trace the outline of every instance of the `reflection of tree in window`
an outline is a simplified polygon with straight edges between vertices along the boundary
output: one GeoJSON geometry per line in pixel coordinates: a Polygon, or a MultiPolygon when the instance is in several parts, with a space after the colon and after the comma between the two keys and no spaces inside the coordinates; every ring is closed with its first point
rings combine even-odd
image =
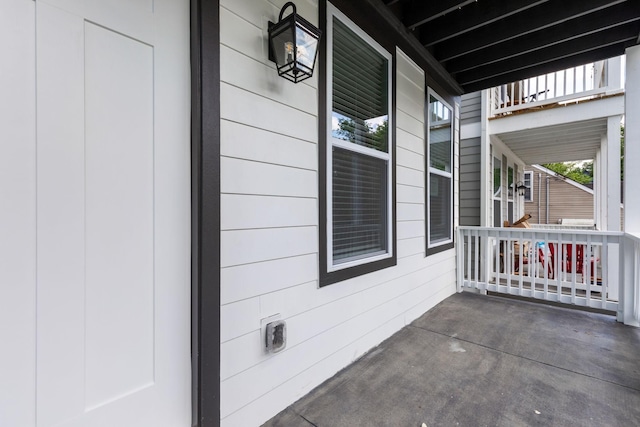
{"type": "Polygon", "coordinates": [[[382,151],[387,151],[388,131],[388,120],[384,119],[380,125],[371,125],[364,121],[359,126],[353,119],[339,119],[338,125],[338,129],[335,133],[335,137],[360,145],[362,145],[382,151]]]}

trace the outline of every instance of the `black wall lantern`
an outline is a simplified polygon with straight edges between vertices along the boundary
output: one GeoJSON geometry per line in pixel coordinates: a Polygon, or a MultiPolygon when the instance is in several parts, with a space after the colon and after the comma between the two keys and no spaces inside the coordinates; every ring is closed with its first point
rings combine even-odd
{"type": "Polygon", "coordinates": [[[526,189],[528,188],[523,182],[519,181],[514,185],[516,190],[517,190],[519,196],[524,196],[525,192],[526,189]]]}
{"type": "Polygon", "coordinates": [[[283,77],[295,83],[302,81],[312,76],[317,54],[321,31],[296,13],[296,5],[292,2],[287,2],[280,11],[278,23],[269,22],[269,59],[276,63],[278,74],[283,77]],[[293,12],[283,19],[283,12],[289,7],[293,7],[293,12]]]}

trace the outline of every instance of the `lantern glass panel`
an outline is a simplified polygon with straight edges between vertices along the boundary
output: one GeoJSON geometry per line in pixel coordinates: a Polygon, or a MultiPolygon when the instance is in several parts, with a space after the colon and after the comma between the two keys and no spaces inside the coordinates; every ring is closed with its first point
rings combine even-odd
{"type": "Polygon", "coordinates": [[[318,41],[317,36],[311,33],[299,24],[296,27],[296,57],[299,65],[308,69],[304,71],[310,72],[313,69],[318,45],[318,41]]]}
{"type": "Polygon", "coordinates": [[[284,66],[295,61],[294,53],[295,45],[295,41],[291,29],[288,25],[279,32],[272,35],[272,50],[275,57],[277,66],[279,69],[284,66]]]}

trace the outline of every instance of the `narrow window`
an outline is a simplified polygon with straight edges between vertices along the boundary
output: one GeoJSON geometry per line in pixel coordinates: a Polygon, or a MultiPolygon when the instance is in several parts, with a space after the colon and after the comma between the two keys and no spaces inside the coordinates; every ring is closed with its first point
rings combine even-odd
{"type": "Polygon", "coordinates": [[[508,206],[507,219],[511,225],[514,220],[514,177],[514,170],[512,166],[508,166],[507,171],[507,178],[508,198],[508,202],[507,200],[508,206]]]}
{"type": "MultiPolygon", "coordinates": [[[[326,274],[392,258],[392,157],[391,74],[392,58],[390,54],[330,4],[327,4],[327,87],[326,182],[326,274]]],[[[365,273],[356,270],[345,277],[365,273]]],[[[326,284],[337,280],[325,280],[326,284]]]]}
{"type": "Polygon", "coordinates": [[[524,174],[524,184],[526,188],[525,187],[524,196],[524,201],[527,202],[532,202],[533,182],[533,172],[531,171],[525,171],[524,174]]]}
{"type": "Polygon", "coordinates": [[[493,223],[494,227],[502,227],[502,198],[501,185],[502,181],[501,172],[501,159],[495,156],[493,159],[493,223]]]}
{"type": "Polygon", "coordinates": [[[428,100],[428,129],[427,136],[428,178],[427,189],[428,211],[428,225],[427,229],[428,243],[428,249],[452,243],[453,223],[453,208],[452,204],[453,176],[452,111],[450,107],[435,94],[429,91],[428,100]]]}

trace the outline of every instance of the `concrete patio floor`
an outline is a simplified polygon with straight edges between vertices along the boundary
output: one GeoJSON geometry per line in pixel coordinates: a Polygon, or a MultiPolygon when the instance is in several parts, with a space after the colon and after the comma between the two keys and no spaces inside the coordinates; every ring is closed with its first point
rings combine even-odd
{"type": "Polygon", "coordinates": [[[463,293],[453,295],[269,421],[264,426],[338,427],[343,426],[392,426],[421,427],[424,422],[428,427],[447,426],[640,426],[640,329],[621,325],[611,316],[496,297],[463,293]]]}

